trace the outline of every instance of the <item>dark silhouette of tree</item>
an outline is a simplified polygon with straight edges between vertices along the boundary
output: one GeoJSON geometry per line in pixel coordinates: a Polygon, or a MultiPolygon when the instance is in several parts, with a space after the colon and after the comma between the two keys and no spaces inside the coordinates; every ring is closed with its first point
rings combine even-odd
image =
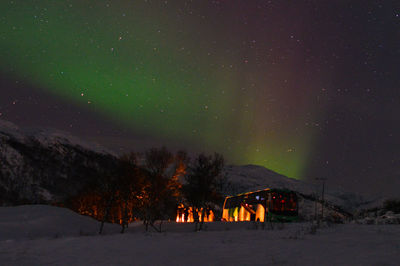
{"type": "Polygon", "coordinates": [[[216,153],[212,156],[208,156],[201,154],[196,158],[188,168],[188,173],[185,178],[186,182],[184,186],[184,194],[189,204],[195,209],[201,210],[201,222],[198,218],[197,211],[194,211],[195,230],[202,230],[205,214],[214,209],[215,210],[214,206],[221,203],[223,199],[223,192],[226,182],[226,178],[223,174],[224,160],[222,155],[216,153]]]}
{"type": "Polygon", "coordinates": [[[131,153],[121,156],[113,166],[100,174],[96,173],[96,178],[92,178],[93,182],[86,185],[77,196],[70,199],[68,205],[73,209],[84,215],[90,215],[100,221],[99,235],[103,233],[104,225],[107,222],[118,223],[121,225],[121,233],[124,233],[130,222],[136,219],[142,220],[146,227],[146,231],[153,227],[156,231],[161,232],[162,221],[165,220],[175,219],[178,204],[183,203],[182,186],[182,182],[186,173],[189,160],[186,152],[180,151],[174,155],[164,147],[160,148],[153,148],[149,150],[142,156],[136,153],[131,153]],[[155,226],[155,221],[161,221],[158,227],[155,226]]]}
{"type": "Polygon", "coordinates": [[[97,193],[101,196],[99,204],[101,206],[103,206],[98,209],[103,212],[102,214],[102,218],[99,231],[99,235],[103,233],[104,223],[108,221],[112,207],[114,204],[116,199],[117,185],[116,174],[111,173],[105,173],[103,176],[99,176],[96,187],[97,193]]]}
{"type": "Polygon", "coordinates": [[[168,187],[169,189],[172,193],[175,198],[180,202],[182,202],[183,198],[182,191],[182,181],[184,181],[186,173],[187,173],[187,165],[189,164],[190,160],[188,156],[186,151],[181,150],[176,153],[173,164],[174,164],[173,171],[173,175],[169,182],[168,187]]]}
{"type": "Polygon", "coordinates": [[[143,167],[146,178],[145,193],[145,197],[142,201],[143,214],[141,218],[143,219],[147,231],[150,226],[160,233],[161,230],[162,221],[170,218],[174,214],[180,195],[180,183],[175,173],[176,173],[179,168],[175,162],[176,158],[165,147],[159,148],[161,149],[153,148],[145,153],[145,161],[143,167]],[[159,228],[154,227],[154,222],[157,220],[161,220],[159,228]]]}
{"type": "Polygon", "coordinates": [[[120,223],[122,227],[121,233],[123,233],[128,226],[129,222],[139,215],[141,206],[140,202],[144,197],[144,188],[146,184],[142,171],[139,167],[137,161],[137,156],[134,152],[121,156],[119,166],[119,170],[116,182],[117,182],[116,186],[118,202],[121,213],[121,218],[120,223]]]}

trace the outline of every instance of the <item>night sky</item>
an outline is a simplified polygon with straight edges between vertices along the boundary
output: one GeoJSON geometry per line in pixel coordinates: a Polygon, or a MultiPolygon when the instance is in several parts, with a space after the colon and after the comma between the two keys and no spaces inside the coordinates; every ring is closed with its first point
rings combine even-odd
{"type": "Polygon", "coordinates": [[[118,153],[143,150],[155,146],[165,145],[173,149],[183,148],[192,152],[220,152],[230,164],[258,164],[293,178],[312,181],[317,177],[327,178],[327,183],[355,192],[399,194],[400,182],[400,5],[398,1],[322,1],[271,1],[228,1],[184,0],[156,1],[99,1],[77,0],[63,1],[3,0],[0,4],[0,119],[11,121],[22,127],[49,127],[69,132],[84,139],[101,144],[118,153]]]}

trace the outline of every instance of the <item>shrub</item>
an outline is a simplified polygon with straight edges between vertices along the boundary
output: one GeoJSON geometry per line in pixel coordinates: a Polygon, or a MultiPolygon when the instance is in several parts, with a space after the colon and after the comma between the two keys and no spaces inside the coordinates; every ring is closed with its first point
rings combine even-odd
{"type": "Polygon", "coordinates": [[[387,211],[391,211],[395,213],[400,213],[400,200],[396,200],[392,199],[393,200],[386,200],[384,203],[384,209],[387,211]]]}

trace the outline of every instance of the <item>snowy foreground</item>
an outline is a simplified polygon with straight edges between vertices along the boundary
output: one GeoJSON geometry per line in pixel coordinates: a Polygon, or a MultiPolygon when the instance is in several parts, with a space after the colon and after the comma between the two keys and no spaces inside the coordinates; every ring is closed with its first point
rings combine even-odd
{"type": "Polygon", "coordinates": [[[168,223],[163,225],[164,233],[145,233],[141,224],[131,225],[126,234],[119,234],[120,227],[115,225],[105,225],[106,235],[96,235],[99,223],[93,219],[76,214],[66,209],[40,205],[34,206],[0,207],[0,265],[399,265],[400,257],[400,225],[365,225],[351,224],[327,226],[315,230],[311,224],[303,223],[275,225],[273,229],[256,229],[254,223],[207,223],[207,231],[193,232],[193,224],[168,223]]]}

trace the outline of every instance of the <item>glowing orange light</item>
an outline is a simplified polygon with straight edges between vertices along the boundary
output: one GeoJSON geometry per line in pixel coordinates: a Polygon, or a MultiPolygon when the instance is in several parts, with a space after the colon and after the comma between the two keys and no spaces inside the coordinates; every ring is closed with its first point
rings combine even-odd
{"type": "MultiPolygon", "coordinates": [[[[194,212],[196,212],[198,217],[199,221],[202,221],[202,213],[203,209],[202,208],[198,209],[195,209],[192,207],[185,208],[183,205],[180,205],[177,211],[176,222],[182,223],[180,222],[194,222],[194,212]],[[185,216],[185,213],[187,213],[187,216],[185,216]]],[[[204,217],[204,222],[211,222],[215,220],[215,216],[211,209],[209,212],[205,212],[204,217]]]]}

